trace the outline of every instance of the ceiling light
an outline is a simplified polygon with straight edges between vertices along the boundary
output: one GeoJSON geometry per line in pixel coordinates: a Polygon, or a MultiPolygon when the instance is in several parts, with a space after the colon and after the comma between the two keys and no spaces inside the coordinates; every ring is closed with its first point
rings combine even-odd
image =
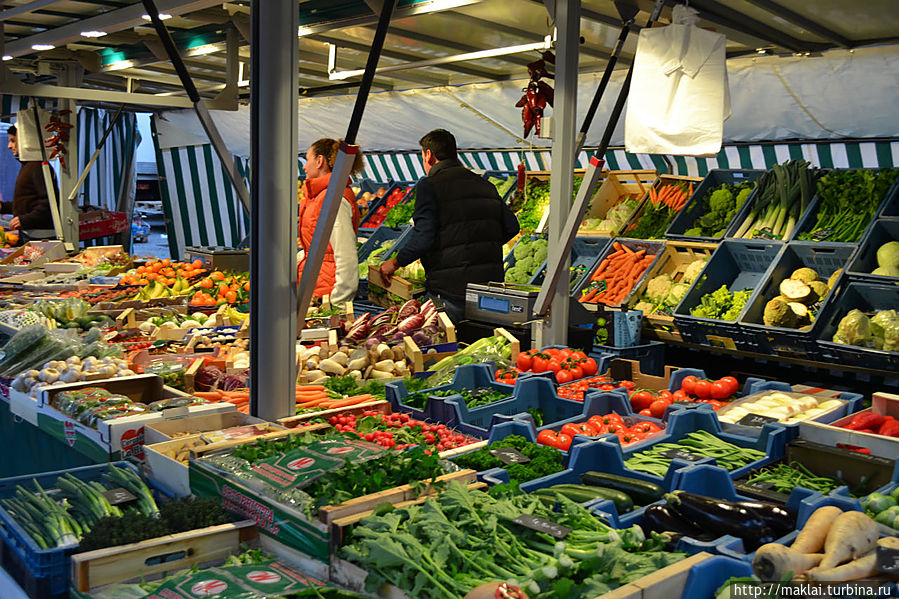
{"type": "Polygon", "coordinates": [[[8,61],[13,59],[13,56],[9,55],[5,55],[1,57],[3,61],[8,61]]]}
{"type": "MultiPolygon", "coordinates": [[[[158,18],[161,20],[166,20],[172,18],[172,14],[162,13],[158,13],[158,18]]],[[[148,21],[152,20],[149,14],[142,14],[141,18],[148,21]]]]}
{"type": "Polygon", "coordinates": [[[758,54],[766,54],[766,49],[764,48],[758,48],[757,51],[758,54]]]}
{"type": "Polygon", "coordinates": [[[84,31],[80,33],[81,36],[87,38],[98,38],[107,35],[107,33],[103,31],[91,30],[93,31],[84,31]]]}
{"type": "Polygon", "coordinates": [[[51,50],[55,48],[55,46],[50,44],[34,44],[33,46],[32,44],[32,49],[38,51],[44,51],[51,50]]]}

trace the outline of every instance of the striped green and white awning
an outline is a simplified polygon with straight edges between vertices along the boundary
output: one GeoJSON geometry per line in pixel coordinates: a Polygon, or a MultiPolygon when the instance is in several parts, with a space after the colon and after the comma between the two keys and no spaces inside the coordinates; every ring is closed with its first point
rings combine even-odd
{"type": "MultiPolygon", "coordinates": [[[[185,246],[220,246],[233,247],[246,237],[248,229],[248,216],[235,192],[217,155],[209,144],[161,150],[155,140],[156,130],[154,117],[152,122],[160,188],[163,199],[171,257],[182,258],[185,246]]],[[[249,168],[246,161],[239,160],[238,169],[246,182],[249,168]]]]}
{"type": "MultiPolygon", "coordinates": [[[[632,154],[618,148],[606,153],[607,168],[612,170],[655,169],[661,172],[692,176],[705,176],[711,169],[722,168],[766,169],[790,159],[804,159],[822,168],[884,168],[899,165],[899,141],[829,141],[783,144],[734,145],[725,147],[713,158],[632,154]]],[[[523,161],[529,171],[551,170],[550,150],[530,150],[526,151],[459,151],[460,161],[472,169],[514,171],[523,161]]],[[[365,177],[377,181],[415,181],[424,175],[419,152],[366,155],[365,177]]],[[[584,168],[590,155],[581,151],[575,168],[584,168]]]]}
{"type": "MultiPolygon", "coordinates": [[[[95,163],[89,172],[79,193],[80,205],[89,205],[102,207],[112,210],[120,210],[126,207],[119,198],[120,192],[124,191],[124,197],[133,196],[133,190],[121,190],[122,181],[126,174],[134,169],[134,154],[139,143],[135,113],[123,112],[115,124],[95,163]]],[[[79,108],[77,126],[78,146],[78,173],[82,172],[93,154],[115,113],[97,109],[79,108]]],[[[134,185],[134,177],[130,177],[131,184],[134,185]]]]}

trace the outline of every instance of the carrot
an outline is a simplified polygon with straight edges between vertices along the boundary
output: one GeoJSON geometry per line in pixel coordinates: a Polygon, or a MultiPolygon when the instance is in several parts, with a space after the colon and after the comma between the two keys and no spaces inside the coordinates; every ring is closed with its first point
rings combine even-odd
{"type": "Polygon", "coordinates": [[[308,385],[297,385],[296,388],[298,391],[303,390],[315,390],[324,391],[327,389],[322,385],[310,384],[308,385]]]}
{"type": "Polygon", "coordinates": [[[613,248],[617,251],[623,251],[623,249],[620,243],[616,241],[614,242],[613,243],[613,248]]]}
{"type": "Polygon", "coordinates": [[[223,395],[218,391],[209,391],[205,392],[199,391],[201,392],[194,392],[193,395],[197,397],[202,399],[217,400],[221,400],[223,395]]]}
{"type": "Polygon", "coordinates": [[[308,403],[317,401],[331,399],[325,394],[321,394],[323,395],[304,397],[306,398],[297,398],[296,403],[299,405],[304,405],[308,403]]]}
{"type": "Polygon", "coordinates": [[[801,553],[815,553],[819,551],[823,548],[829,530],[833,522],[842,512],[839,507],[831,506],[826,506],[818,509],[811,515],[803,528],[798,535],[791,547],[793,549],[801,553]]]}

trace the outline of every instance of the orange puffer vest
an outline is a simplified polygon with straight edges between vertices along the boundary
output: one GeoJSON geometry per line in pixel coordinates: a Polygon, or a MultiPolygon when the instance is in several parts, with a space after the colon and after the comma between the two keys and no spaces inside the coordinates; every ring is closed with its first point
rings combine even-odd
{"type": "MultiPolygon", "coordinates": [[[[300,280],[305,262],[305,255],[308,255],[315,229],[331,176],[330,174],[311,179],[307,179],[304,183],[305,198],[299,206],[299,240],[304,252],[304,257],[298,265],[298,282],[300,280]]],[[[321,297],[332,294],[336,279],[335,272],[336,269],[333,250],[329,242],[316,284],[313,297],[321,297]]],[[[343,193],[344,199],[349,202],[353,210],[353,229],[357,232],[360,219],[353,192],[348,186],[343,193]]]]}

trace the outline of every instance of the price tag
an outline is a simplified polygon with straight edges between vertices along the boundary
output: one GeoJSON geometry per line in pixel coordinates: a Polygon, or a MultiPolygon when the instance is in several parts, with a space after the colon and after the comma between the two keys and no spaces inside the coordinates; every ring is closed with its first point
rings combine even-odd
{"type": "Polygon", "coordinates": [[[490,454],[499,459],[505,464],[522,464],[530,462],[530,458],[521,453],[516,449],[509,447],[490,449],[490,454]]]}
{"type": "Polygon", "coordinates": [[[779,236],[775,235],[771,229],[766,227],[762,229],[755,231],[753,237],[757,239],[776,240],[781,238],[779,236]]]}
{"type": "Polygon", "coordinates": [[[762,427],[768,423],[777,422],[778,418],[770,417],[754,413],[748,413],[735,423],[741,425],[755,427],[762,427]]]}
{"type": "Polygon", "coordinates": [[[104,492],[103,495],[109,502],[113,506],[137,501],[137,497],[125,488],[115,488],[104,492]]]}
{"type": "Polygon", "coordinates": [[[698,461],[704,459],[704,456],[699,455],[690,453],[684,450],[678,449],[673,449],[662,452],[662,455],[672,459],[680,459],[688,461],[698,461]]]}
{"type": "Polygon", "coordinates": [[[774,488],[774,484],[769,481],[755,481],[751,482],[745,483],[746,486],[760,490],[766,491],[770,490],[774,488]]]}
{"type": "Polygon", "coordinates": [[[899,550],[882,546],[878,546],[876,550],[876,557],[875,570],[879,572],[894,575],[899,574],[899,550]]]}
{"type": "Polygon", "coordinates": [[[545,533],[559,539],[564,539],[572,530],[571,528],[545,519],[528,514],[523,514],[512,521],[520,525],[535,531],[545,533]]]}
{"type": "Polygon", "coordinates": [[[834,232],[833,229],[829,229],[825,228],[826,229],[820,229],[813,232],[810,235],[813,240],[819,241],[824,240],[832,236],[834,232]]]}

